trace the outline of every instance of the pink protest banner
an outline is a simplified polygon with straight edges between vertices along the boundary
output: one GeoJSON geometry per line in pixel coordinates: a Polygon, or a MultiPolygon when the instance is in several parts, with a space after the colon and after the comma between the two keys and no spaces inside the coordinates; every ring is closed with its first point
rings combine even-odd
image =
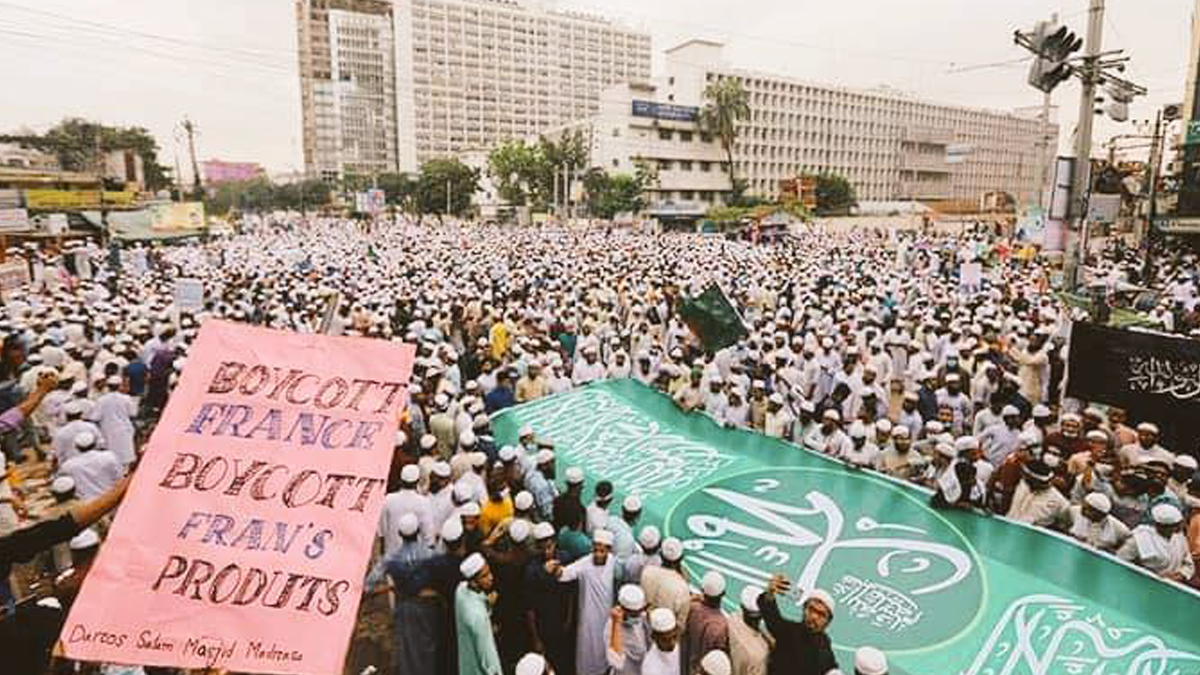
{"type": "Polygon", "coordinates": [[[155,431],[109,534],[71,610],[59,640],[69,659],[162,666],[225,668],[233,671],[332,675],[341,673],[383,500],[398,418],[415,354],[412,346],[378,340],[295,334],[212,320],[204,323],[180,380],[155,431]]]}

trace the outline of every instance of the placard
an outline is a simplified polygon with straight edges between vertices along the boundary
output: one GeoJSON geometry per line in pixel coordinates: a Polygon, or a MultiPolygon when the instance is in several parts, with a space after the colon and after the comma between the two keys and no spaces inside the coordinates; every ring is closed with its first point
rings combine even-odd
{"type": "Polygon", "coordinates": [[[187,278],[176,279],[174,290],[174,303],[177,311],[195,313],[201,311],[204,306],[204,286],[200,280],[187,278]]]}

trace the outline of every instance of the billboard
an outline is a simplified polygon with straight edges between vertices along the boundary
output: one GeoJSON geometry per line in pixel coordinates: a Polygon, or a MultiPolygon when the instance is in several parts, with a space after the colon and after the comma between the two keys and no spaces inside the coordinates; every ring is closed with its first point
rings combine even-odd
{"type": "Polygon", "coordinates": [[[384,210],[386,202],[385,192],[380,189],[371,189],[355,194],[355,210],[360,213],[377,214],[384,210]]]}
{"type": "Polygon", "coordinates": [[[0,231],[16,231],[27,230],[30,226],[27,211],[22,208],[0,208],[0,231]]]}
{"type": "Polygon", "coordinates": [[[150,204],[146,207],[151,219],[151,229],[158,230],[192,230],[201,229],[205,227],[204,207],[202,202],[160,202],[150,204]]]}
{"type": "Polygon", "coordinates": [[[244,162],[228,162],[220,160],[208,160],[201,163],[201,173],[203,177],[203,182],[207,185],[215,185],[223,183],[247,181],[256,178],[265,174],[264,169],[258,163],[244,162]]]}
{"type": "Polygon", "coordinates": [[[699,107],[669,104],[663,104],[650,101],[632,100],[632,115],[636,117],[643,117],[670,121],[693,122],[699,118],[699,107]]]}
{"type": "MultiPolygon", "coordinates": [[[[98,209],[102,203],[100,190],[66,190],[44,189],[30,189],[25,191],[26,206],[32,210],[69,210],[98,209]]],[[[118,206],[122,207],[134,204],[136,197],[136,193],[131,191],[103,191],[103,203],[108,206],[118,206]]]]}

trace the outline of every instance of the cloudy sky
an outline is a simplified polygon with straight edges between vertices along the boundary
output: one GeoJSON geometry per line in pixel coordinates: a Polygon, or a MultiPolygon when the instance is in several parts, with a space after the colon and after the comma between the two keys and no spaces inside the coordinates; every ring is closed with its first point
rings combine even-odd
{"type": "MultiPolygon", "coordinates": [[[[188,115],[199,127],[199,157],[260,162],[276,172],[302,167],[294,2],[285,0],[0,0],[0,130],[44,129],[65,116],[83,116],[114,124],[147,126],[159,139],[164,164],[174,163],[178,122],[188,115]]],[[[891,86],[940,102],[999,109],[1040,105],[1040,93],[1025,84],[1026,63],[974,68],[1021,59],[1023,52],[1011,42],[1011,34],[1055,12],[1082,35],[1085,30],[1087,0],[660,0],[558,0],[558,5],[613,17],[651,32],[657,70],[661,50],[694,36],[724,41],[728,60],[738,66],[853,87],[891,86]]],[[[1193,0],[1107,0],[1104,48],[1122,48],[1133,58],[1126,75],[1151,91],[1130,108],[1133,119],[1151,118],[1157,106],[1182,101],[1193,0]]],[[[1078,107],[1078,85],[1063,83],[1053,96],[1062,130],[1061,146],[1068,149],[1078,107]]],[[[1118,133],[1137,133],[1133,124],[1099,123],[1097,141],[1118,133]]]]}

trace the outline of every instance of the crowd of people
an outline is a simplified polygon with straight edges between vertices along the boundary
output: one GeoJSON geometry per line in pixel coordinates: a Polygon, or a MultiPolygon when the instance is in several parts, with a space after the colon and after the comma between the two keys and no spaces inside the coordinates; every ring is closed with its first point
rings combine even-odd
{"type": "MultiPolygon", "coordinates": [[[[1200,492],[1194,438],[1165,448],[1153,420],[1130,420],[1125,411],[1062,396],[1070,321],[1082,318],[1049,293],[1050,268],[988,236],[864,230],[805,234],[768,247],[698,235],[647,235],[608,228],[505,229],[459,224],[430,229],[402,223],[363,228],[354,222],[289,216],[247,219],[235,236],[128,255],[121,269],[76,253],[31,252],[41,270],[32,288],[6,296],[0,331],[0,430],[9,478],[0,488],[0,567],[34,558],[33,574],[12,575],[0,588],[9,615],[0,625],[4,645],[23,610],[52,626],[105,536],[107,516],[137,462],[140,446],[186,365],[188,349],[204,319],[218,317],[281,329],[405,341],[418,347],[365,593],[385,593],[394,612],[393,672],[474,675],[713,675],[887,673],[887,655],[866,644],[839,661],[826,631],[839,612],[829,592],[794,588],[784,576],[728,599],[720,573],[690,577],[681,541],[665,536],[637,497],[615,498],[621,487],[558,462],[553,437],[526,427],[515,444],[498,443],[490,417],[506,408],[605,379],[631,378],[662,391],[682,409],[926,487],[938,507],[984,510],[1068,535],[1172,582],[1200,587],[1200,492]],[[717,282],[741,311],[749,334],[723,350],[707,353],[676,312],[681,299],[717,282]],[[203,309],[184,313],[172,302],[175,279],[199,279],[206,289],[203,309]],[[961,262],[987,261],[984,280],[964,284],[961,262]],[[799,617],[781,610],[776,598],[792,593],[803,599],[799,617]],[[46,598],[46,587],[68,589],[46,598]]],[[[1183,313],[1198,305],[1196,257],[1182,253],[1161,266],[1156,283],[1183,313]]],[[[1117,279],[1141,267],[1122,253],[1092,261],[1094,278],[1117,279]]],[[[42,663],[51,641],[27,641],[29,664],[42,663]]]]}

